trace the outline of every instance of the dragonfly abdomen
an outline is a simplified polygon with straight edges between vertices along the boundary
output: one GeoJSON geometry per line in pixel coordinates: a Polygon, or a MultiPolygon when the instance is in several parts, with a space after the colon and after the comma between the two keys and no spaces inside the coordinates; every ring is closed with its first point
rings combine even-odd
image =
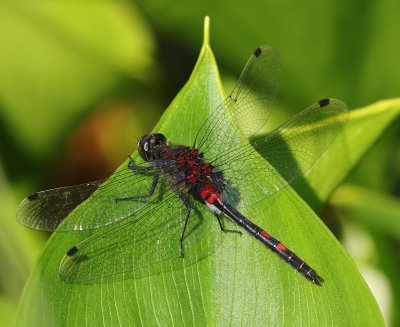
{"type": "Polygon", "coordinates": [[[313,268],[312,268],[303,260],[279,241],[241,214],[235,209],[223,201],[222,197],[215,200],[213,204],[218,210],[231,219],[240,226],[278,255],[306,278],[317,285],[321,285],[324,280],[317,274],[313,268]]]}

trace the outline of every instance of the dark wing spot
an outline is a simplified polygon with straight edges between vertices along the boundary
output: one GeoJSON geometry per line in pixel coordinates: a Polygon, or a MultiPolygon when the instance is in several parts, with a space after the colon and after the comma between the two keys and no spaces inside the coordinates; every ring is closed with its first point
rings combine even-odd
{"type": "Polygon", "coordinates": [[[66,254],[66,255],[70,257],[77,253],[78,252],[78,248],[75,246],[71,248],[66,254]]]}
{"type": "Polygon", "coordinates": [[[322,107],[326,106],[330,103],[330,99],[326,98],[328,99],[323,99],[318,102],[321,108],[322,107]]]}
{"type": "Polygon", "coordinates": [[[39,198],[39,194],[36,192],[31,194],[26,198],[30,201],[34,201],[38,199],[39,198]]]}
{"type": "Polygon", "coordinates": [[[262,52],[261,48],[257,48],[254,52],[253,55],[254,53],[255,57],[258,57],[262,52]]]}

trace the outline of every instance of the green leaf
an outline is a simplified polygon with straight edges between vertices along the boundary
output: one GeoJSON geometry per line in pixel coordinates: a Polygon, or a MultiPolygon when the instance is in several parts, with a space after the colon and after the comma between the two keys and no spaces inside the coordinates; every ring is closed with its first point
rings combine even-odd
{"type": "Polygon", "coordinates": [[[391,99],[378,102],[362,108],[350,111],[349,120],[342,133],[334,143],[327,150],[300,182],[295,185],[296,190],[314,210],[319,210],[323,204],[329,197],[336,187],[349,173],[354,168],[367,152],[379,139],[385,131],[400,115],[400,99],[391,99]]]}
{"type": "Polygon", "coordinates": [[[20,297],[26,280],[43,246],[44,242],[40,242],[41,234],[22,228],[15,223],[15,208],[17,203],[10,184],[5,177],[1,161],[0,162],[0,188],[1,192],[0,197],[0,259],[2,263],[0,266],[0,326],[8,326],[15,325],[10,322],[16,320],[17,303],[20,297]]]}
{"type": "Polygon", "coordinates": [[[10,303],[7,299],[0,297],[0,322],[1,326],[6,327],[10,326],[10,327],[15,325],[16,309],[14,305],[10,303]]]}
{"type": "Polygon", "coordinates": [[[334,206],[349,213],[346,214],[356,219],[360,222],[375,229],[386,233],[400,240],[400,201],[393,197],[374,191],[369,190],[365,188],[353,185],[343,185],[333,194],[331,202],[334,206]]]}
{"type": "Polygon", "coordinates": [[[248,49],[265,42],[274,46],[281,53],[284,73],[280,93],[282,99],[294,105],[302,103],[311,103],[323,97],[330,96],[343,100],[351,106],[370,103],[379,99],[398,96],[398,87],[400,78],[396,72],[400,70],[398,34],[400,23],[395,17],[400,8],[398,0],[365,3],[361,9],[357,2],[330,0],[326,1],[310,0],[305,2],[252,0],[232,6],[232,2],[228,0],[221,0],[212,4],[199,0],[188,1],[183,3],[169,0],[137,1],[157,31],[162,35],[172,36],[188,46],[193,47],[201,31],[193,22],[198,22],[205,13],[214,19],[213,32],[213,43],[225,45],[214,50],[222,64],[239,72],[244,62],[248,49]],[[379,15],[371,14],[379,11],[379,15]]]}
{"type": "Polygon", "coordinates": [[[26,153],[36,159],[49,155],[74,122],[108,95],[120,88],[121,82],[127,78],[138,80],[147,80],[149,67],[152,65],[151,54],[153,46],[150,34],[140,16],[135,10],[134,6],[110,1],[46,1],[36,3],[16,2],[4,2],[0,4],[0,39],[3,44],[7,44],[0,53],[0,112],[7,130],[3,131],[9,133],[26,153]]]}
{"type": "MultiPolygon", "coordinates": [[[[313,212],[291,188],[287,187],[276,196],[260,202],[243,212],[294,250],[316,268],[325,281],[322,288],[312,284],[246,233],[241,237],[228,235],[213,254],[187,268],[139,278],[85,285],[64,283],[60,279],[58,273],[59,264],[65,252],[78,242],[89,236],[93,232],[65,233],[54,233],[27,284],[20,308],[18,326],[79,326],[83,324],[92,326],[161,325],[212,325],[275,326],[298,325],[383,326],[384,322],[375,301],[356,268],[334,237],[313,212]]],[[[174,100],[155,129],[165,134],[175,142],[186,142],[193,139],[200,125],[213,109],[224,97],[214,58],[208,43],[208,26],[205,41],[196,66],[188,82],[174,100]]],[[[206,238],[211,239],[220,232],[216,221],[206,238]]],[[[254,165],[261,164],[261,157],[254,165]]]]}

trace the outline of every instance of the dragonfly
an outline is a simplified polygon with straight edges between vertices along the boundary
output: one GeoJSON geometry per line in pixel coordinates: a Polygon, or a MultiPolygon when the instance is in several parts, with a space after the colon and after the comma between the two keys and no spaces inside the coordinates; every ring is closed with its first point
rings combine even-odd
{"type": "Polygon", "coordinates": [[[90,235],[77,244],[73,244],[61,260],[59,274],[63,281],[75,283],[88,283],[140,276],[151,271],[156,273],[186,267],[210,255],[219,244],[219,235],[240,234],[245,231],[266,247],[276,254],[308,280],[319,286],[325,281],[312,267],[281,242],[251,220],[243,211],[251,212],[251,207],[279,192],[305,173],[340,134],[348,119],[348,107],[341,101],[330,98],[321,100],[295,115],[285,123],[268,133],[258,133],[267,122],[273,110],[278,87],[280,64],[278,52],[270,46],[260,46],[253,52],[230,95],[214,109],[198,130],[193,140],[189,140],[186,144],[174,143],[161,133],[153,133],[142,137],[138,143],[139,162],[131,156],[109,179],[33,193],[24,199],[17,209],[17,219],[20,224],[37,230],[56,231],[90,231],[90,235]],[[236,228],[226,228],[227,223],[236,228]]]}

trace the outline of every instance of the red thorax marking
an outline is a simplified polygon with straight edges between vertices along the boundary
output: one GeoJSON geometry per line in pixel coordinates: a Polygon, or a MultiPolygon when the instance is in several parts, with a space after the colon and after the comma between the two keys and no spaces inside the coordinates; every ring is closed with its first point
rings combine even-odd
{"type": "Polygon", "coordinates": [[[193,184],[198,182],[200,176],[206,174],[210,174],[212,171],[212,166],[205,163],[202,159],[197,149],[191,149],[191,150],[183,154],[177,161],[179,165],[188,170],[186,178],[189,183],[193,184]]]}

